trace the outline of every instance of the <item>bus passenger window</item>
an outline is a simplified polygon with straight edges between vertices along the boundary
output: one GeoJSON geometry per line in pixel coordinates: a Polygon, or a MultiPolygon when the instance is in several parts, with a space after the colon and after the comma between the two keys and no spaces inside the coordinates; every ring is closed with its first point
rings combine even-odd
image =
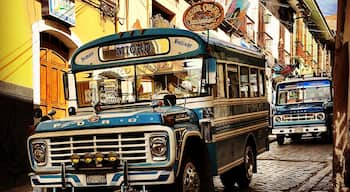
{"type": "Polygon", "coordinates": [[[239,98],[239,94],[238,73],[238,67],[235,65],[230,65],[228,68],[228,76],[229,86],[228,84],[229,90],[229,98],[239,98]]]}
{"type": "Polygon", "coordinates": [[[240,90],[241,98],[244,98],[249,97],[249,69],[246,67],[240,67],[240,90]]]}
{"type": "Polygon", "coordinates": [[[253,97],[257,97],[259,96],[258,87],[258,77],[257,79],[258,74],[258,70],[256,69],[251,69],[250,74],[250,95],[253,97]]]}
{"type": "Polygon", "coordinates": [[[264,70],[260,70],[259,79],[259,88],[260,96],[265,96],[265,73],[264,75],[265,71],[264,70]]]}
{"type": "Polygon", "coordinates": [[[225,64],[220,63],[218,64],[217,73],[218,80],[217,87],[217,97],[220,98],[225,98],[226,96],[226,88],[225,75],[226,77],[225,72],[225,64]]]}

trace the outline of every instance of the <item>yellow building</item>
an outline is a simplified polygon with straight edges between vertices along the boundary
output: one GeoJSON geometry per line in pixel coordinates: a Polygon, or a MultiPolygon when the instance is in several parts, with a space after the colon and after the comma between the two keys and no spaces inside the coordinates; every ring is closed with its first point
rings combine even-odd
{"type": "Polygon", "coordinates": [[[41,107],[44,115],[53,108],[57,111],[56,117],[65,116],[68,103],[64,98],[62,83],[62,73],[69,69],[68,60],[75,49],[85,43],[102,36],[116,32],[114,15],[117,6],[109,1],[91,0],[13,0],[10,1],[0,1],[1,12],[0,23],[0,103],[2,120],[0,124],[0,150],[4,153],[0,161],[0,169],[3,170],[0,179],[4,185],[0,185],[0,192],[2,187],[11,186],[16,182],[18,174],[27,173],[26,139],[34,123],[33,118],[33,109],[41,107]]]}

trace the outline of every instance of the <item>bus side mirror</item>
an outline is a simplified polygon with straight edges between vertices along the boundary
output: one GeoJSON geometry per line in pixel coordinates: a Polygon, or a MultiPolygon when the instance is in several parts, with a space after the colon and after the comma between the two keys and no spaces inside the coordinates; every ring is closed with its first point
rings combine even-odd
{"type": "Polygon", "coordinates": [[[172,106],[176,105],[176,95],[165,95],[163,99],[165,101],[163,101],[165,106],[172,106]]]}
{"type": "Polygon", "coordinates": [[[69,73],[65,72],[63,74],[63,82],[64,94],[65,100],[69,100],[69,87],[68,74],[69,73]]]}
{"type": "Polygon", "coordinates": [[[216,59],[214,58],[208,58],[207,60],[208,68],[207,66],[208,72],[208,84],[211,85],[215,85],[216,83],[216,59]]]}

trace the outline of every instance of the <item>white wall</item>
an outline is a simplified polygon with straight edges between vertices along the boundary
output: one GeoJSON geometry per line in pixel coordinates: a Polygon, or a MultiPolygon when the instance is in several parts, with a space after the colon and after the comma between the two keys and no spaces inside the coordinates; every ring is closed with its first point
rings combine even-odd
{"type": "Polygon", "coordinates": [[[272,13],[267,10],[266,9],[266,13],[264,14],[268,13],[272,15],[270,21],[270,23],[265,25],[265,29],[266,33],[270,35],[271,36],[273,40],[272,43],[271,52],[274,58],[278,59],[278,47],[280,34],[279,31],[280,23],[278,19],[274,16],[273,17],[272,13]]]}
{"type": "Polygon", "coordinates": [[[257,42],[258,35],[258,31],[259,15],[259,0],[249,0],[250,5],[248,9],[247,8],[247,13],[248,17],[249,17],[253,20],[255,24],[254,25],[255,37],[254,41],[257,42]]]}
{"type": "Polygon", "coordinates": [[[291,46],[291,35],[292,35],[286,27],[284,27],[285,35],[285,42],[284,46],[285,45],[284,47],[285,51],[286,51],[291,54],[292,53],[291,46]]]}

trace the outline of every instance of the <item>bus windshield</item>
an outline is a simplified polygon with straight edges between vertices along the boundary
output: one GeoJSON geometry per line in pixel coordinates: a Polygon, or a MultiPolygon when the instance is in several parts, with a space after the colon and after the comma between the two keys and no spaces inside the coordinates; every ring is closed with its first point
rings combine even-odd
{"type": "Polygon", "coordinates": [[[92,103],[96,103],[98,102],[103,105],[118,105],[145,101],[149,101],[153,99],[161,99],[166,95],[171,94],[176,95],[177,98],[194,97],[199,96],[201,91],[201,80],[203,59],[199,58],[191,59],[151,63],[124,66],[86,71],[77,73],[76,77],[78,105],[81,107],[86,106],[91,106],[92,103]]]}
{"type": "Polygon", "coordinates": [[[281,84],[278,86],[277,101],[278,106],[279,105],[296,104],[302,103],[319,102],[326,102],[330,100],[331,100],[331,92],[330,81],[328,80],[323,80],[317,81],[313,80],[315,81],[309,81],[297,82],[285,84],[281,84]]]}

